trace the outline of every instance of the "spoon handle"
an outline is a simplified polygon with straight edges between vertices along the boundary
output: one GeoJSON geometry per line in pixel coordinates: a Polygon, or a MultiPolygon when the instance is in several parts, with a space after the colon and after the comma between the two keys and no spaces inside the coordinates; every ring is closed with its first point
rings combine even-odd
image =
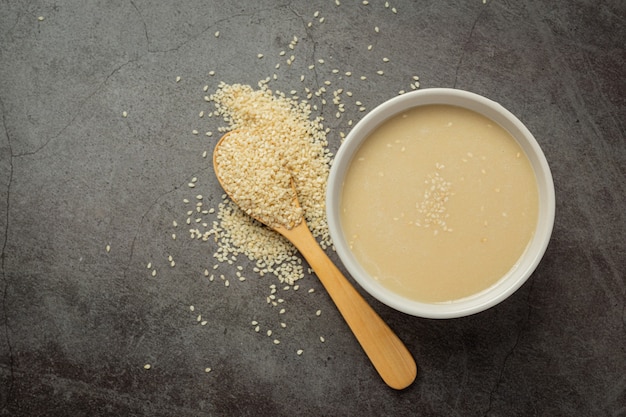
{"type": "Polygon", "coordinates": [[[405,345],[349,282],[321,248],[303,221],[300,225],[289,230],[282,228],[276,229],[293,243],[303,255],[322,283],[377,371],[387,385],[398,390],[408,387],[416,378],[417,368],[415,361],[405,345]]]}

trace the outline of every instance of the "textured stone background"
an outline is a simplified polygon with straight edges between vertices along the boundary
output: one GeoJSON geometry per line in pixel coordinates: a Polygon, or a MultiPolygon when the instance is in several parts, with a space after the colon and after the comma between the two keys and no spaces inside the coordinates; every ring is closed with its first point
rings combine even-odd
{"type": "MultiPolygon", "coordinates": [[[[93,0],[25,1],[0,1],[0,414],[15,416],[147,415],[152,416],[626,416],[626,215],[626,82],[626,4],[620,0],[531,1],[487,0],[425,1],[389,0],[397,15],[381,1],[292,1],[197,1],[93,0]],[[298,292],[285,292],[287,329],[279,330],[277,313],[264,302],[273,277],[255,278],[247,261],[240,261],[249,280],[226,287],[203,276],[203,269],[212,267],[213,246],[190,240],[181,226],[174,241],[172,220],[184,224],[186,208],[182,200],[201,193],[207,206],[216,206],[222,192],[202,151],[211,152],[220,120],[197,117],[200,110],[208,111],[203,85],[214,90],[219,81],[252,84],[275,73],[279,76],[270,86],[286,92],[333,82],[331,88],[349,88],[369,109],[409,88],[412,75],[420,75],[421,87],[455,87],[479,93],[503,104],[527,125],[542,146],[553,171],[557,196],[557,216],[553,237],[543,262],[525,285],[508,300],[486,312],[462,319],[439,321],[407,317],[365,296],[408,346],[420,367],[417,381],[401,393],[383,385],[314,276],[305,277],[298,292]],[[281,334],[280,346],[251,328],[253,318],[281,334]],[[295,34],[300,40],[293,52],[286,48],[295,34]],[[195,322],[198,312],[209,322],[204,327],[195,322]],[[192,191],[186,185],[195,175],[199,185],[192,191]],[[145,266],[150,261],[159,272],[155,278],[145,266]],[[292,52],[297,58],[290,68],[284,62],[292,52]],[[168,254],[176,260],[175,268],[168,266],[168,254]]],[[[319,108],[328,122],[330,147],[335,151],[349,120],[363,116],[352,103],[340,120],[331,104],[319,108]]],[[[220,272],[233,277],[235,268],[220,266],[220,272]]]]}

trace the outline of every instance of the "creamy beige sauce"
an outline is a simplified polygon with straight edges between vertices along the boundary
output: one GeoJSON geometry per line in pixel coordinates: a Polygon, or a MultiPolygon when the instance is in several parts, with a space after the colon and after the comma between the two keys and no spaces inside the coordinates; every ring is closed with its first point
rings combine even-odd
{"type": "Polygon", "coordinates": [[[473,295],[491,286],[514,266],[526,248],[536,228],[538,212],[538,193],[535,176],[530,163],[520,146],[508,132],[486,117],[466,109],[444,105],[430,105],[413,108],[385,122],[373,132],[356,153],[346,176],[341,202],[341,220],[347,241],[358,260],[368,272],[384,286],[408,298],[426,302],[444,302],[473,295]]]}

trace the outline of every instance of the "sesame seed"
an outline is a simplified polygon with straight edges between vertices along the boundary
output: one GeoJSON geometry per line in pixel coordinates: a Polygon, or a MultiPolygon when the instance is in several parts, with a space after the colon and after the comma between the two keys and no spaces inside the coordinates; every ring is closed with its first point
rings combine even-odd
{"type": "Polygon", "coordinates": [[[205,373],[209,373],[213,370],[209,367],[208,367],[204,369],[205,373]]]}
{"type": "Polygon", "coordinates": [[[127,118],[128,114],[128,113],[127,111],[123,111],[122,113],[122,117],[127,118]]]}
{"type": "Polygon", "coordinates": [[[38,19],[38,21],[43,21],[45,19],[44,16],[40,16],[36,19],[38,19]]]}
{"type": "Polygon", "coordinates": [[[214,34],[214,35],[217,39],[220,35],[220,32],[218,31],[217,30],[214,34]]]}
{"type": "Polygon", "coordinates": [[[108,243],[105,248],[106,252],[109,253],[111,249],[111,247],[108,243]]]}
{"type": "Polygon", "coordinates": [[[144,365],[143,368],[147,370],[151,369],[151,365],[148,363],[144,365]]]}
{"type": "Polygon", "coordinates": [[[181,81],[181,77],[179,75],[178,77],[177,75],[176,80],[177,83],[181,81]]]}
{"type": "Polygon", "coordinates": [[[157,272],[155,268],[154,270],[152,270],[151,274],[154,278],[157,274],[157,272]]]}
{"type": "Polygon", "coordinates": [[[298,349],[296,352],[298,356],[301,356],[303,354],[303,350],[302,349],[298,349]]]}
{"type": "Polygon", "coordinates": [[[321,310],[317,310],[315,314],[319,317],[321,314],[321,310]]]}

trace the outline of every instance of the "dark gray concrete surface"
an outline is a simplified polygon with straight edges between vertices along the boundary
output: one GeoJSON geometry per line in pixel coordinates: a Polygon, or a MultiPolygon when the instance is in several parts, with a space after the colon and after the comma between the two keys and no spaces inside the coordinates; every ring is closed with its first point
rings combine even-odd
{"type": "MultiPolygon", "coordinates": [[[[357,1],[232,1],[4,1],[0,2],[0,415],[15,416],[90,416],[113,415],[184,416],[626,416],[626,217],[625,69],[626,5],[623,1],[545,1],[477,0],[431,1],[383,0],[357,1]],[[349,90],[369,108],[410,88],[412,75],[419,75],[421,87],[454,87],[482,94],[503,104],[527,125],[542,146],[553,171],[557,200],[556,225],[545,259],[525,285],[501,305],[468,318],[437,321],[406,316],[365,296],[408,346],[419,365],[418,379],[401,393],[383,385],[314,276],[303,278],[300,291],[283,292],[287,313],[281,318],[265,302],[273,277],[255,278],[247,259],[238,261],[250,279],[226,286],[208,280],[202,272],[213,265],[213,245],[190,240],[183,228],[186,208],[182,200],[201,192],[207,205],[216,206],[222,193],[202,152],[212,150],[221,121],[197,116],[208,109],[203,85],[214,91],[219,81],[251,84],[277,73],[271,87],[284,91],[321,86],[326,79],[349,90]],[[276,346],[262,332],[272,327],[283,342],[276,346]],[[264,328],[258,335],[249,323],[256,318],[264,328]],[[179,221],[177,240],[171,239],[173,219],[179,221]],[[293,51],[287,48],[294,35],[300,40],[293,51]],[[193,176],[199,179],[195,190],[186,187],[193,176]],[[158,272],[155,278],[145,266],[149,261],[158,272]],[[290,67],[284,62],[292,53],[297,58],[290,67]],[[207,325],[197,324],[196,315],[201,313],[207,325]],[[170,268],[168,254],[177,262],[170,268]]],[[[347,120],[363,116],[350,104],[344,118],[336,119],[332,104],[319,108],[326,118],[331,149],[338,149],[340,132],[348,132],[347,120]]],[[[234,266],[220,266],[220,272],[233,277],[234,266]]]]}

